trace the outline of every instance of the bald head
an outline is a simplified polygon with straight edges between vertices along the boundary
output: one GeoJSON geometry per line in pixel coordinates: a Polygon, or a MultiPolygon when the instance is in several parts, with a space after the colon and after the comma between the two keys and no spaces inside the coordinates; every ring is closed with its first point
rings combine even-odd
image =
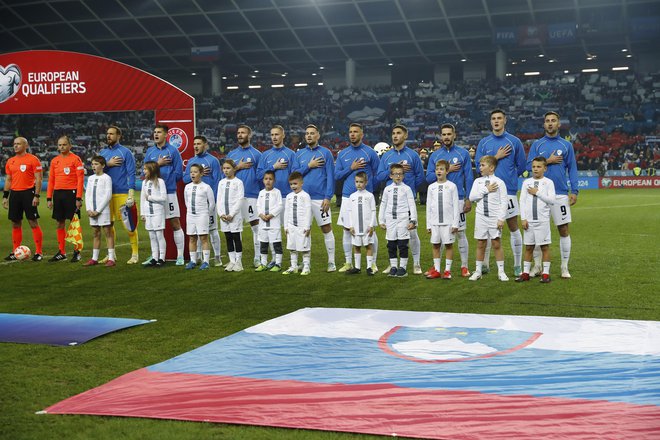
{"type": "Polygon", "coordinates": [[[13,145],[15,153],[20,155],[21,154],[25,153],[25,152],[28,147],[28,142],[26,138],[22,137],[18,137],[14,139],[14,141],[13,145]]]}

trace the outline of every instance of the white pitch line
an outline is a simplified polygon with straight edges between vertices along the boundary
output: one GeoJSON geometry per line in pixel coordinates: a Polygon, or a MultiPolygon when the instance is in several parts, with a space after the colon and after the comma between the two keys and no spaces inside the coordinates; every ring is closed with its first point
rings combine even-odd
{"type": "Polygon", "coordinates": [[[660,203],[651,203],[653,204],[649,204],[627,205],[621,205],[599,206],[592,206],[575,208],[573,208],[577,210],[586,209],[603,209],[624,208],[632,208],[643,207],[656,206],[660,206],[660,203]]]}

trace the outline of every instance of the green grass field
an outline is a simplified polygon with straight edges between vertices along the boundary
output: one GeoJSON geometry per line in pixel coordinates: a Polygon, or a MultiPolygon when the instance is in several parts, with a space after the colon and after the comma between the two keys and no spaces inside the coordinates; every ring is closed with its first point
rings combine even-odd
{"type": "MultiPolygon", "coordinates": [[[[343,307],[473,313],[660,320],[659,286],[660,190],[615,190],[607,191],[584,191],[573,209],[571,280],[560,280],[558,239],[554,231],[552,283],[544,286],[536,281],[522,284],[499,282],[493,273],[476,283],[460,278],[456,262],[452,281],[429,280],[413,275],[403,279],[325,273],[325,249],[318,228],[314,227],[312,273],[309,277],[283,276],[276,273],[225,273],[216,267],[207,272],[187,271],[173,265],[159,270],[124,265],[131,253],[123,230],[118,230],[118,266],[114,268],[96,267],[86,268],[70,263],[24,262],[0,263],[0,312],[9,313],[119,317],[154,319],[158,322],[114,333],[75,347],[53,347],[42,345],[0,344],[0,439],[66,438],[71,439],[119,438],[152,439],[240,438],[245,439],[320,439],[377,438],[361,435],[157,420],[85,416],[37,415],[33,414],[63,399],[105,383],[125,373],[160,362],[256,324],[304,307],[343,307]]],[[[46,259],[56,251],[54,223],[46,209],[42,211],[46,259]]],[[[3,212],[0,222],[0,248],[5,256],[11,246],[10,225],[3,212]]],[[[431,249],[426,232],[421,233],[423,267],[431,265],[431,249]]],[[[252,260],[251,235],[246,227],[244,261],[246,268],[252,260]]],[[[382,230],[378,265],[383,269],[388,263],[382,230]]],[[[508,234],[504,237],[507,271],[511,277],[512,265],[508,234]]],[[[149,253],[148,235],[140,230],[141,258],[149,253]]],[[[86,245],[83,260],[91,254],[91,236],[84,217],[86,245]]],[[[338,263],[342,263],[341,233],[336,227],[338,263]]],[[[475,242],[470,239],[470,270],[474,267],[475,242]]],[[[25,243],[32,248],[32,238],[25,224],[25,243]]],[[[474,214],[469,215],[469,238],[474,214]]]]}

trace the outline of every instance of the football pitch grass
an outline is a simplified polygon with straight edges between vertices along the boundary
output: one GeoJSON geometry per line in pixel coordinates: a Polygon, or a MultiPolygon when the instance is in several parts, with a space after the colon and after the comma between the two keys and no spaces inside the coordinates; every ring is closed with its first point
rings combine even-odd
{"type": "MultiPolygon", "coordinates": [[[[508,231],[503,236],[507,272],[512,280],[504,284],[492,273],[475,283],[461,278],[457,248],[452,280],[428,280],[421,276],[393,279],[381,274],[372,277],[325,272],[327,258],[320,230],[313,225],[312,275],[305,277],[275,273],[255,273],[251,268],[252,257],[251,232],[246,226],[244,237],[244,273],[226,273],[221,269],[185,271],[172,263],[160,270],[125,265],[130,253],[125,231],[118,229],[118,267],[85,267],[67,262],[24,262],[0,263],[0,313],[91,316],[157,319],[156,323],[114,333],[73,348],[0,343],[0,439],[66,438],[71,439],[119,438],[154,439],[238,438],[243,439],[316,439],[381,438],[364,435],[159,420],[88,416],[34,415],[39,411],[59,401],[105,383],[125,373],[163,361],[259,323],[304,307],[338,307],[469,313],[660,320],[659,274],[660,252],[660,190],[606,190],[582,192],[573,210],[571,272],[573,279],[563,281],[559,276],[558,236],[553,226],[551,284],[543,285],[536,279],[526,283],[514,283],[508,231]]],[[[41,208],[45,261],[57,250],[53,220],[43,203],[41,208]]],[[[10,225],[3,210],[0,222],[0,248],[5,256],[11,246],[10,225]]],[[[425,230],[420,230],[423,269],[431,265],[431,247],[425,230]]],[[[468,234],[470,245],[470,270],[474,269],[475,241],[471,238],[475,213],[468,214],[468,234]]],[[[380,244],[378,265],[381,270],[388,264],[383,230],[379,232],[380,244]]],[[[149,254],[148,234],[140,228],[140,260],[149,254]]],[[[84,215],[85,245],[83,261],[91,254],[91,233],[84,215]]],[[[338,267],[343,261],[340,228],[335,227],[338,267]]],[[[24,243],[33,249],[31,233],[24,221],[24,243]]],[[[424,207],[418,207],[421,227],[424,223],[424,207]]],[[[227,261],[223,236],[223,262],[227,261]]],[[[284,266],[288,268],[288,255],[285,251],[284,266]]]]}

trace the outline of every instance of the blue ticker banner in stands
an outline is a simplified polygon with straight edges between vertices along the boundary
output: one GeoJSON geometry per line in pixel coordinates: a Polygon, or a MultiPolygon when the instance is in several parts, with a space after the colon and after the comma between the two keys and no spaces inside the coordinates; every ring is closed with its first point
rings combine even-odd
{"type": "MultiPolygon", "coordinates": [[[[596,190],[600,188],[599,182],[601,178],[597,177],[578,177],[578,191],[587,190],[596,190]]],[[[523,182],[526,178],[519,178],[518,185],[518,189],[520,190],[523,182]]]]}
{"type": "Polygon", "coordinates": [[[656,38],[660,36],[660,16],[650,16],[648,17],[639,17],[630,19],[630,31],[631,39],[636,40],[644,40],[656,38]]]}
{"type": "Polygon", "coordinates": [[[577,27],[575,22],[568,22],[564,23],[552,24],[548,25],[548,44],[553,45],[559,45],[572,43],[576,40],[577,27]]]}

